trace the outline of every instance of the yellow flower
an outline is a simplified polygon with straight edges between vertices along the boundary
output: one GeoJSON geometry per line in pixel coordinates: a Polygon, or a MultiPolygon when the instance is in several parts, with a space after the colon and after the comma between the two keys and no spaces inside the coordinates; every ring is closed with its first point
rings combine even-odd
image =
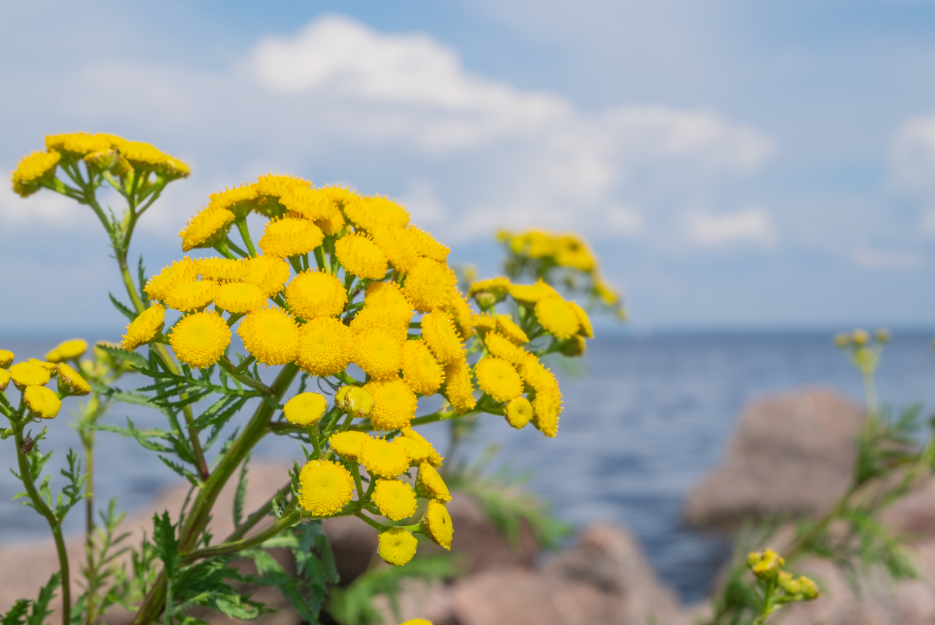
{"type": "Polygon", "coordinates": [[[398,310],[401,312],[407,312],[411,313],[413,306],[404,296],[402,290],[395,282],[373,282],[366,287],[365,294],[365,305],[370,306],[398,310]]]}
{"type": "Polygon", "coordinates": [[[158,274],[150,279],[144,289],[148,296],[153,300],[164,301],[170,292],[179,285],[196,281],[198,276],[198,266],[188,257],[184,257],[166,267],[158,274]]]}
{"type": "Polygon", "coordinates": [[[173,327],[169,340],[170,344],[179,360],[193,367],[202,368],[215,364],[219,360],[231,342],[231,331],[222,317],[215,312],[198,312],[184,317],[173,327]]]}
{"type": "Polygon", "coordinates": [[[538,395],[547,394],[561,399],[561,393],[555,376],[541,363],[535,355],[526,353],[523,359],[518,365],[518,370],[526,384],[534,389],[538,395]]]}
{"type": "Polygon", "coordinates": [[[432,352],[440,362],[446,364],[462,358],[463,347],[461,340],[457,334],[453,325],[446,312],[442,311],[434,311],[423,316],[421,321],[422,335],[432,352]]]}
{"type": "Polygon", "coordinates": [[[300,487],[299,498],[299,503],[301,507],[315,517],[324,517],[332,515],[338,512],[351,500],[354,489],[354,481],[349,471],[337,462],[322,460],[312,460],[304,465],[299,476],[300,487]]]}
{"type": "Polygon", "coordinates": [[[231,313],[244,314],[255,311],[263,307],[266,301],[266,296],[258,286],[245,283],[230,283],[221,285],[215,297],[215,305],[220,308],[231,313]]]}
{"type": "Polygon", "coordinates": [[[387,258],[377,245],[366,235],[358,233],[346,236],[338,240],[335,244],[335,252],[339,260],[348,272],[360,278],[379,279],[383,278],[387,270],[387,258]]]}
{"type": "Polygon", "coordinates": [[[432,450],[426,445],[404,436],[399,436],[393,439],[392,443],[400,447],[410,460],[410,466],[417,466],[428,459],[432,455],[432,450]]]}
{"type": "Polygon", "coordinates": [[[267,223],[263,234],[258,243],[264,254],[280,257],[287,257],[306,254],[321,245],[324,236],[321,230],[313,223],[301,218],[285,216],[278,219],[273,219],[267,223]]]}
{"type": "Polygon", "coordinates": [[[497,330],[497,323],[495,318],[488,314],[484,313],[482,314],[474,314],[472,318],[472,324],[477,331],[483,334],[497,330]]]}
{"type": "Polygon", "coordinates": [[[428,258],[420,258],[408,273],[403,290],[405,296],[419,312],[429,312],[433,310],[445,308],[449,302],[450,290],[456,283],[456,278],[454,274],[448,267],[428,258]]]}
{"type": "Polygon", "coordinates": [[[280,198],[294,189],[299,188],[309,189],[311,186],[311,182],[292,175],[266,174],[258,177],[258,181],[254,185],[257,193],[261,195],[266,195],[271,197],[280,198]]]}
{"type": "Polygon", "coordinates": [[[308,270],[296,276],[285,289],[286,302],[295,314],[308,321],[323,317],[334,317],[342,312],[347,302],[347,294],[338,278],[325,272],[316,270],[308,270]]]}
{"type": "Polygon", "coordinates": [[[11,378],[10,372],[5,369],[0,368],[0,393],[5,391],[11,378]]]}
{"type": "Polygon", "coordinates": [[[370,415],[370,420],[375,430],[387,431],[407,427],[415,414],[417,407],[417,397],[401,379],[396,379],[387,381],[370,381],[363,388],[373,396],[375,403],[370,415]]]}
{"type": "Polygon", "coordinates": [[[411,243],[418,253],[423,256],[443,264],[447,263],[447,257],[450,251],[448,247],[440,243],[431,236],[431,234],[414,225],[411,225],[406,228],[411,243]]]}
{"type": "Polygon", "coordinates": [[[489,332],[484,338],[485,345],[490,353],[494,356],[501,358],[514,365],[518,366],[525,361],[527,353],[523,348],[517,346],[498,332],[489,332]]]}
{"type": "Polygon", "coordinates": [[[559,420],[559,414],[561,410],[561,400],[555,396],[550,394],[537,394],[533,404],[534,414],[532,420],[534,426],[538,429],[546,436],[551,438],[557,435],[559,420]]]}
{"type": "Polygon", "coordinates": [[[332,218],[338,211],[337,205],[329,195],[319,190],[314,190],[308,187],[294,187],[279,197],[279,202],[289,211],[298,214],[310,221],[327,220],[332,218]]]}
{"type": "Polygon", "coordinates": [[[255,185],[249,184],[238,186],[218,192],[209,195],[209,209],[224,209],[232,212],[235,216],[242,217],[249,213],[257,202],[258,196],[255,185]]]}
{"type": "Polygon", "coordinates": [[[444,504],[434,500],[431,500],[421,521],[420,526],[421,531],[434,542],[447,550],[450,550],[453,536],[453,527],[451,518],[444,504]]]}
{"type": "Polygon", "coordinates": [[[621,302],[620,295],[608,284],[600,278],[595,278],[594,285],[594,291],[605,305],[609,306],[613,306],[621,302]]]}
{"type": "MultiPolygon", "coordinates": [[[[400,431],[404,438],[409,439],[418,443],[430,450],[430,454],[426,460],[434,467],[441,467],[442,465],[443,459],[437,452],[431,444],[431,443],[410,427],[400,429],[400,431]]],[[[414,456],[410,457],[415,460],[414,456]]]]}
{"type": "Polygon", "coordinates": [[[321,419],[327,407],[327,401],[324,396],[318,393],[310,392],[305,392],[295,396],[285,404],[283,411],[287,421],[296,425],[307,427],[316,423],[321,419]]]}
{"type": "Polygon", "coordinates": [[[587,312],[579,305],[573,301],[568,303],[575,312],[579,323],[579,334],[587,338],[593,338],[593,328],[587,312]]]}
{"type": "Polygon", "coordinates": [[[138,347],[153,340],[158,333],[162,330],[165,322],[165,307],[161,304],[157,303],[152,305],[141,313],[127,327],[127,333],[122,338],[121,347],[126,350],[133,351],[138,347]]]}
{"type": "Polygon", "coordinates": [[[47,153],[43,152],[34,152],[20,160],[12,175],[12,184],[14,192],[23,197],[27,197],[40,189],[43,183],[47,182],[53,178],[61,156],[56,152],[47,153]]]}
{"type": "Polygon", "coordinates": [[[373,477],[395,478],[407,471],[409,467],[409,458],[401,448],[382,438],[369,438],[362,443],[359,459],[361,463],[373,477]]]}
{"type": "Polygon", "coordinates": [[[405,230],[401,227],[396,227],[388,225],[379,224],[371,229],[366,229],[372,236],[374,241],[384,254],[393,267],[402,272],[407,273],[414,268],[420,257],[409,239],[405,230]]]}
{"type": "Polygon", "coordinates": [[[332,449],[339,455],[347,460],[354,461],[358,461],[363,444],[372,437],[362,432],[356,431],[347,431],[334,434],[328,439],[332,449]]]}
{"type": "Polygon", "coordinates": [[[301,327],[299,335],[299,348],[296,362],[308,374],[322,377],[332,375],[344,370],[350,362],[353,347],[351,330],[337,319],[331,318],[320,318],[311,320],[301,327]]]}
{"type": "Polygon", "coordinates": [[[587,347],[585,337],[578,335],[576,335],[565,341],[565,342],[561,347],[561,352],[564,356],[571,357],[580,357],[584,355],[587,347]]]}
{"type": "Polygon", "coordinates": [[[498,301],[504,298],[506,294],[510,291],[512,284],[509,278],[501,276],[475,282],[469,286],[469,295],[472,296],[485,292],[493,294],[498,301]]]}
{"type": "Polygon", "coordinates": [[[474,332],[473,320],[474,314],[467,300],[453,284],[449,290],[447,310],[452,318],[456,329],[463,340],[473,336],[474,332]]]}
{"type": "Polygon", "coordinates": [[[596,268],[596,260],[588,247],[584,241],[578,237],[573,235],[562,235],[555,238],[555,260],[558,265],[563,266],[571,267],[587,273],[593,272],[596,268]]]}
{"type": "Polygon", "coordinates": [[[35,362],[27,361],[12,365],[9,369],[9,373],[16,387],[21,390],[29,386],[42,386],[48,383],[51,377],[51,371],[35,362]]]}
{"type": "Polygon", "coordinates": [[[524,387],[522,379],[510,363],[499,358],[493,357],[485,357],[477,363],[475,368],[478,384],[483,391],[492,397],[499,403],[507,402],[521,395],[524,387]]]}
{"type": "Polygon", "coordinates": [[[145,171],[154,171],[158,174],[170,179],[187,177],[190,173],[188,165],[173,157],[144,142],[128,141],[111,135],[113,145],[120,153],[135,169],[145,171]]]}
{"type": "Polygon", "coordinates": [[[82,396],[90,394],[91,390],[90,386],[86,380],[71,367],[63,362],[58,365],[58,371],[57,380],[59,393],[63,396],[82,396]]]}
{"type": "Polygon", "coordinates": [[[474,397],[469,365],[465,359],[461,357],[450,362],[446,365],[445,372],[446,381],[444,395],[459,414],[475,408],[476,404],[474,397]]]}
{"type": "Polygon", "coordinates": [[[407,340],[404,344],[402,350],[402,370],[404,382],[417,394],[427,396],[435,394],[444,381],[444,370],[432,354],[424,340],[407,340]]]}
{"type": "Polygon", "coordinates": [[[86,154],[82,159],[88,169],[97,173],[107,171],[111,172],[119,176],[124,176],[132,170],[129,162],[114,149],[109,148],[86,154]]]}
{"type": "Polygon", "coordinates": [[[15,354],[8,350],[4,350],[0,349],[0,367],[4,368],[9,366],[13,362],[15,358],[15,354]]]}
{"type": "Polygon", "coordinates": [[[505,409],[505,417],[510,426],[518,430],[523,428],[533,417],[533,409],[532,405],[526,397],[520,396],[508,402],[505,409]]]}
{"type": "Polygon", "coordinates": [[[95,152],[110,150],[112,146],[112,135],[78,132],[76,133],[65,133],[45,136],[46,149],[50,151],[66,152],[79,157],[95,152]]]}
{"type": "Polygon", "coordinates": [[[577,333],[580,327],[578,314],[571,304],[558,297],[541,299],[535,305],[535,312],[538,319],[543,328],[557,338],[561,340],[567,339],[577,333]]]}
{"type": "Polygon", "coordinates": [[[354,340],[354,354],[352,361],[373,379],[380,380],[397,377],[401,364],[403,353],[402,345],[391,335],[383,330],[373,329],[357,334],[354,340]]]}
{"type": "Polygon", "coordinates": [[[397,343],[404,343],[407,339],[412,313],[405,309],[378,306],[366,304],[364,308],[357,313],[350,323],[350,327],[358,336],[368,332],[381,331],[392,336],[397,343]]]}
{"type": "Polygon", "coordinates": [[[246,269],[245,282],[257,286],[269,297],[273,296],[283,289],[291,274],[288,262],[278,257],[263,255],[245,260],[246,269]]]}
{"type": "Polygon", "coordinates": [[[267,366],[287,364],[296,359],[298,355],[300,331],[292,317],[277,306],[254,311],[247,314],[237,331],[248,352],[256,358],[258,362],[267,366]]]}
{"type": "Polygon", "coordinates": [[[548,298],[561,297],[556,290],[552,287],[540,279],[535,285],[511,285],[509,289],[510,295],[516,300],[524,304],[531,305],[543,299],[548,298]]]}
{"type": "Polygon", "coordinates": [[[382,226],[391,227],[398,230],[404,229],[409,224],[409,215],[406,210],[394,202],[382,197],[349,197],[347,201],[342,204],[346,216],[355,226],[371,232],[382,226]]]}
{"type": "Polygon", "coordinates": [[[325,234],[330,236],[339,234],[345,227],[345,220],[340,212],[335,212],[333,216],[327,219],[322,219],[314,220],[314,222],[325,234]]]}
{"type": "Polygon", "coordinates": [[[427,461],[420,464],[416,482],[416,492],[421,497],[442,502],[447,502],[451,500],[451,496],[448,488],[441,476],[427,461]]]}
{"type": "Polygon", "coordinates": [[[80,358],[85,352],[88,346],[87,342],[82,339],[72,339],[61,343],[44,356],[48,362],[58,363],[67,360],[80,358]]]}
{"type": "Polygon", "coordinates": [[[382,515],[391,520],[398,521],[409,517],[416,512],[417,501],[411,486],[398,480],[378,479],[372,495],[372,500],[382,515]]]}
{"type": "Polygon", "coordinates": [[[170,291],[165,300],[166,306],[184,312],[201,309],[210,304],[218,293],[219,287],[218,283],[213,281],[198,281],[179,285],[170,291]]]}
{"type": "Polygon", "coordinates": [[[234,213],[222,208],[204,208],[189,220],[185,228],[178,234],[182,239],[182,249],[186,252],[196,248],[210,248],[225,237],[235,218],[234,213]]]}
{"type": "Polygon", "coordinates": [[[808,577],[800,576],[798,579],[803,599],[807,601],[814,600],[820,596],[820,591],[816,583],[808,577]]]}
{"type": "Polygon", "coordinates": [[[194,263],[198,275],[207,280],[212,280],[221,282],[238,281],[243,280],[247,275],[247,266],[243,260],[239,259],[235,259],[211,257],[195,260],[194,263]]]}
{"type": "Polygon", "coordinates": [[[406,564],[412,559],[416,552],[418,543],[417,539],[406,529],[399,527],[394,527],[384,531],[379,534],[378,543],[378,552],[381,558],[390,565],[400,566],[406,564]]]}
{"type": "Polygon", "coordinates": [[[529,338],[523,330],[509,317],[505,315],[498,315],[496,319],[497,328],[500,333],[514,343],[520,345],[528,342],[529,338]]]}
{"type": "Polygon", "coordinates": [[[399,625],[433,625],[429,620],[423,619],[418,618],[416,619],[411,619],[399,625]]]}
{"type": "Polygon", "coordinates": [[[47,419],[51,419],[58,415],[61,408],[61,401],[54,392],[49,389],[42,386],[27,386],[24,391],[23,397],[27,407],[32,414],[40,418],[47,419]]]}
{"type": "Polygon", "coordinates": [[[368,418],[372,410],[375,401],[372,395],[359,386],[349,385],[341,388],[335,396],[335,404],[341,409],[350,415],[355,418],[368,418]]]}

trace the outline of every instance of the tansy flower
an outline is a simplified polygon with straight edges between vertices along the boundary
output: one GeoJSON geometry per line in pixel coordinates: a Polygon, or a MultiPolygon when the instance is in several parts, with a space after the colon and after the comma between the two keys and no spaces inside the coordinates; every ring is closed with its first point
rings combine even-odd
{"type": "Polygon", "coordinates": [[[533,404],[534,413],[532,421],[534,426],[538,429],[546,436],[551,438],[557,435],[559,420],[559,414],[561,410],[561,399],[551,394],[537,394],[533,404]]]}
{"type": "Polygon", "coordinates": [[[306,187],[294,187],[280,197],[279,201],[288,211],[299,214],[309,221],[313,221],[330,219],[334,214],[338,213],[338,209],[333,199],[326,193],[306,187]]]}
{"type": "Polygon", "coordinates": [[[471,380],[470,369],[466,360],[462,356],[447,364],[445,370],[446,383],[444,392],[445,396],[459,414],[473,409],[476,405],[476,401],[473,396],[473,388],[471,380]]]}
{"type": "Polygon", "coordinates": [[[186,252],[196,248],[206,248],[211,247],[225,237],[229,228],[235,217],[233,213],[225,209],[219,208],[204,208],[189,220],[185,228],[178,234],[182,239],[182,249],[186,252]]]}
{"type": "Polygon", "coordinates": [[[15,358],[15,354],[8,350],[4,350],[0,349],[0,367],[4,368],[9,366],[13,362],[15,358]]]}
{"type": "Polygon", "coordinates": [[[58,363],[67,360],[80,358],[85,352],[88,346],[87,342],[82,339],[72,339],[61,343],[44,356],[48,362],[58,363]]]}
{"type": "Polygon", "coordinates": [[[365,294],[365,305],[383,308],[395,309],[411,313],[413,306],[404,296],[402,290],[395,282],[373,282],[366,287],[365,294]]]}
{"type": "Polygon", "coordinates": [[[423,316],[421,321],[422,335],[432,352],[441,363],[449,363],[462,358],[462,343],[456,332],[452,323],[444,311],[434,311],[423,316]]]}
{"type": "Polygon", "coordinates": [[[410,215],[407,210],[397,203],[382,196],[373,196],[365,200],[369,201],[374,212],[380,221],[396,228],[403,229],[408,226],[410,219],[410,215]]]}
{"type": "Polygon", "coordinates": [[[42,386],[27,386],[23,393],[24,402],[31,413],[40,418],[47,419],[51,419],[58,415],[61,408],[61,401],[54,392],[49,389],[42,386]]]}
{"type": "Polygon", "coordinates": [[[151,300],[164,301],[168,294],[176,287],[182,284],[196,281],[198,276],[198,266],[188,257],[184,257],[166,267],[158,274],[150,279],[144,289],[151,300]]]}
{"type": "Polygon", "coordinates": [[[343,207],[354,201],[358,201],[360,197],[358,193],[347,188],[336,185],[328,185],[319,189],[319,192],[328,196],[338,206],[343,207]]]}
{"type": "Polygon", "coordinates": [[[113,147],[117,148],[120,153],[135,169],[143,171],[154,171],[163,176],[172,179],[187,177],[190,173],[189,167],[185,163],[169,155],[164,153],[148,143],[133,141],[128,141],[111,135],[111,140],[113,147]]]}
{"type": "Polygon", "coordinates": [[[450,550],[453,536],[453,527],[451,518],[444,504],[434,500],[431,500],[420,523],[420,530],[434,542],[447,550],[450,550]]]}
{"type": "Polygon", "coordinates": [[[378,543],[378,552],[381,558],[390,565],[400,566],[406,564],[413,558],[417,550],[418,542],[416,538],[406,529],[399,527],[394,527],[384,531],[379,534],[378,543]]]}
{"type": "Polygon", "coordinates": [[[504,336],[515,344],[520,345],[530,341],[527,335],[511,318],[505,315],[498,315],[496,318],[497,330],[504,336]]]}
{"type": "Polygon", "coordinates": [[[309,270],[296,276],[285,289],[285,299],[294,313],[306,320],[310,320],[322,317],[334,317],[342,312],[347,301],[347,294],[338,278],[323,271],[309,270]]]}
{"type": "Polygon", "coordinates": [[[586,341],[584,337],[580,335],[575,335],[563,343],[561,347],[561,352],[564,356],[571,357],[580,357],[586,352],[586,341]]]}
{"type": "Polygon", "coordinates": [[[593,255],[583,240],[576,236],[572,235],[563,235],[555,238],[555,259],[557,264],[561,266],[571,267],[583,272],[590,273],[596,269],[596,261],[593,255]]]}
{"type": "Polygon", "coordinates": [[[292,317],[286,312],[276,306],[253,311],[247,314],[237,331],[247,351],[261,363],[268,366],[286,364],[296,359],[298,355],[300,331],[292,317]]]}
{"type": "Polygon", "coordinates": [[[329,438],[332,450],[346,460],[355,461],[359,459],[364,442],[372,438],[365,433],[357,431],[347,431],[334,434],[329,438]]]}
{"type": "Polygon", "coordinates": [[[449,290],[447,309],[453,320],[455,327],[461,338],[466,340],[474,335],[473,319],[474,313],[466,299],[456,287],[452,285],[449,290]]]}
{"type": "Polygon", "coordinates": [[[429,620],[423,619],[418,618],[416,619],[411,619],[399,625],[433,625],[429,620]]]}
{"type": "Polygon", "coordinates": [[[336,405],[350,415],[356,418],[368,418],[372,410],[375,401],[372,395],[360,387],[354,385],[342,387],[335,397],[335,401],[336,405]]]}
{"type": "Polygon", "coordinates": [[[50,181],[54,176],[60,157],[57,152],[34,152],[20,160],[12,175],[12,184],[14,192],[23,197],[27,197],[40,189],[43,183],[50,181]]]}
{"type": "Polygon", "coordinates": [[[399,436],[392,440],[393,444],[401,448],[408,457],[410,462],[410,466],[417,466],[428,459],[432,454],[433,451],[427,446],[415,440],[403,436],[399,436]]]}
{"type": "Polygon", "coordinates": [[[343,204],[343,209],[346,217],[359,228],[372,232],[381,227],[390,227],[400,231],[407,226],[409,221],[409,214],[401,206],[381,197],[356,197],[343,204]]]}
{"type": "Polygon", "coordinates": [[[82,396],[90,394],[91,389],[86,380],[71,367],[64,363],[59,363],[58,368],[57,382],[59,393],[63,396],[82,396]]]}
{"type": "Polygon", "coordinates": [[[366,235],[358,233],[343,237],[335,243],[335,252],[340,262],[348,272],[360,278],[379,279],[385,276],[387,268],[387,258],[377,245],[366,235]]]}
{"type": "Polygon", "coordinates": [[[406,229],[408,235],[411,243],[418,253],[423,256],[443,264],[447,263],[447,257],[450,251],[448,247],[440,243],[431,236],[431,234],[414,225],[410,225],[406,229]]]}
{"type": "Polygon", "coordinates": [[[533,407],[527,398],[520,396],[508,402],[505,409],[505,417],[510,426],[518,430],[523,428],[533,417],[533,407]]]}
{"type": "Polygon", "coordinates": [[[537,318],[544,329],[560,340],[569,338],[578,332],[580,326],[577,313],[571,304],[558,297],[540,299],[535,305],[535,311],[537,318]]]}
{"type": "Polygon", "coordinates": [[[407,471],[409,467],[409,458],[401,448],[382,438],[369,438],[362,443],[359,460],[372,476],[387,478],[395,478],[407,471]]]}
{"type": "Polygon", "coordinates": [[[490,353],[495,356],[503,359],[517,366],[524,361],[527,353],[525,350],[517,346],[502,335],[497,332],[489,332],[484,338],[485,345],[490,353]]]}
{"type": "Polygon", "coordinates": [[[212,280],[220,282],[241,281],[247,276],[247,266],[243,260],[239,259],[235,259],[211,257],[212,258],[204,258],[193,261],[198,275],[207,280],[212,280]]]}
{"type": "Polygon", "coordinates": [[[362,335],[369,332],[378,331],[388,334],[398,343],[404,343],[407,339],[412,313],[405,309],[377,306],[368,304],[356,314],[350,323],[350,328],[357,335],[362,335]]]}
{"type": "Polygon", "coordinates": [[[228,283],[220,286],[214,300],[216,306],[231,313],[244,314],[260,309],[266,303],[266,296],[260,288],[254,285],[245,283],[228,283]]]}
{"type": "Polygon", "coordinates": [[[344,370],[350,362],[353,347],[351,330],[337,319],[331,318],[319,318],[311,320],[302,326],[299,333],[299,348],[296,362],[308,374],[322,377],[332,375],[344,370]]]}
{"type": "Polygon", "coordinates": [[[535,285],[510,285],[509,292],[512,297],[518,301],[527,305],[531,305],[543,299],[548,298],[561,297],[556,290],[552,287],[540,279],[535,285]]]}
{"type": "Polygon", "coordinates": [[[184,317],[174,326],[169,338],[170,344],[179,360],[193,367],[202,368],[215,364],[230,344],[231,332],[224,319],[215,312],[198,312],[184,317]]]}
{"type": "Polygon", "coordinates": [[[297,188],[309,189],[311,186],[311,182],[307,180],[299,178],[293,175],[268,174],[259,176],[257,182],[254,186],[258,194],[279,198],[297,188]]]}
{"type": "Polygon", "coordinates": [[[510,290],[512,284],[509,278],[501,276],[475,282],[470,285],[469,292],[469,296],[474,296],[479,293],[484,292],[493,294],[497,301],[502,300],[510,290]]]}
{"type": "Polygon", "coordinates": [[[444,370],[434,357],[423,339],[417,340],[407,340],[404,344],[402,350],[402,370],[404,382],[417,394],[427,396],[435,394],[444,381],[444,370]]]}
{"type": "Polygon", "coordinates": [[[325,234],[330,236],[339,234],[345,227],[345,220],[340,212],[335,212],[330,218],[314,220],[314,222],[325,234]]]}
{"type": "Polygon", "coordinates": [[[34,362],[27,361],[12,365],[9,369],[9,373],[16,387],[21,390],[29,386],[42,386],[48,383],[51,377],[50,371],[46,368],[34,362]]]}
{"type": "Polygon", "coordinates": [[[184,312],[201,309],[205,307],[213,301],[219,290],[218,283],[208,280],[182,284],[171,290],[165,298],[165,302],[168,307],[184,312]]]}
{"type": "Polygon", "coordinates": [[[299,498],[299,503],[301,507],[315,517],[324,517],[332,515],[340,511],[352,498],[354,487],[354,481],[349,471],[337,462],[322,460],[312,460],[304,465],[299,476],[300,487],[299,498]]]}
{"type": "Polygon", "coordinates": [[[304,219],[289,216],[269,221],[266,226],[263,234],[258,243],[264,254],[283,258],[298,255],[306,254],[321,245],[324,236],[321,230],[314,224],[304,219]]]}
{"type": "Polygon", "coordinates": [[[587,338],[593,338],[593,328],[587,312],[579,305],[573,301],[572,302],[568,302],[575,312],[579,323],[579,334],[587,338]]]}
{"type": "Polygon", "coordinates": [[[378,479],[372,495],[372,500],[384,517],[394,521],[398,521],[409,517],[416,512],[417,500],[411,486],[398,480],[378,479]]]}
{"type": "Polygon", "coordinates": [[[370,415],[370,420],[375,430],[387,431],[407,427],[415,414],[417,407],[417,397],[400,378],[388,381],[370,381],[363,387],[374,397],[375,403],[370,415]]]}
{"type": "Polygon", "coordinates": [[[442,502],[447,502],[451,500],[451,496],[448,488],[441,476],[427,461],[420,464],[416,482],[416,493],[421,497],[442,502]]]}
{"type": "Polygon", "coordinates": [[[78,157],[82,157],[93,152],[109,150],[112,146],[112,135],[79,132],[75,133],[64,133],[45,136],[46,150],[69,153],[78,157]]]}
{"type": "Polygon", "coordinates": [[[476,364],[475,371],[480,388],[499,403],[507,402],[521,395],[523,391],[523,381],[511,364],[504,360],[494,357],[485,357],[476,364]]]}
{"type": "Polygon", "coordinates": [[[5,391],[11,378],[10,372],[5,369],[0,368],[0,393],[5,391]]]}
{"type": "Polygon", "coordinates": [[[497,323],[495,318],[488,314],[484,313],[482,314],[474,314],[472,318],[472,324],[477,331],[483,334],[497,330],[497,323]]]}
{"type": "Polygon", "coordinates": [[[449,301],[450,291],[457,279],[454,274],[448,267],[428,258],[420,258],[408,273],[403,290],[406,299],[420,312],[428,312],[446,307],[449,301]]]}
{"type": "Polygon", "coordinates": [[[380,380],[397,377],[400,368],[403,351],[400,342],[387,332],[378,329],[374,329],[357,334],[354,340],[354,354],[352,361],[373,379],[380,380]]]}
{"type": "Polygon", "coordinates": [[[263,255],[245,260],[246,270],[244,282],[257,286],[269,297],[273,296],[283,289],[291,274],[288,262],[278,257],[263,255]]]}
{"type": "Polygon", "coordinates": [[[561,394],[559,387],[554,375],[541,363],[535,355],[526,353],[524,358],[518,365],[518,369],[525,383],[534,389],[537,394],[546,394],[560,398],[561,394]]]}
{"type": "Polygon", "coordinates": [[[228,189],[226,188],[222,191],[210,194],[208,208],[220,209],[224,209],[232,212],[235,216],[242,217],[246,215],[251,211],[257,200],[258,196],[255,186],[251,184],[245,184],[228,189]]]}
{"type": "Polygon", "coordinates": [[[109,148],[107,149],[91,152],[85,155],[82,159],[88,169],[97,173],[108,171],[123,177],[132,170],[131,164],[114,149],[109,148]]]}
{"type": "Polygon", "coordinates": [[[393,267],[402,272],[407,273],[414,268],[420,257],[410,241],[406,233],[402,228],[379,224],[372,229],[367,229],[376,244],[384,254],[393,267]]]}
{"type": "Polygon", "coordinates": [[[152,305],[141,313],[127,327],[127,333],[122,338],[121,347],[126,350],[133,351],[138,347],[152,341],[163,328],[165,320],[165,307],[161,304],[157,303],[152,305]]]}
{"type": "Polygon", "coordinates": [[[428,448],[431,452],[427,460],[433,467],[441,467],[443,459],[429,442],[420,434],[410,427],[400,429],[401,434],[406,438],[412,440],[421,444],[428,448]]]}
{"type": "Polygon", "coordinates": [[[283,412],[287,421],[296,425],[307,427],[316,423],[320,420],[327,407],[327,401],[324,396],[318,393],[310,392],[305,392],[295,396],[284,405],[283,412]]]}

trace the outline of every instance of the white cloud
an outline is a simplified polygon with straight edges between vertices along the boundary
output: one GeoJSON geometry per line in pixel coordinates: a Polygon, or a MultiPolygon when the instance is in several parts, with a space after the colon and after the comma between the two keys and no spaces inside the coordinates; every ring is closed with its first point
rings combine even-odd
{"type": "MultiPolygon", "coordinates": [[[[22,229],[33,227],[41,227],[59,229],[94,228],[99,222],[88,207],[79,205],[74,201],[58,194],[42,190],[24,199],[15,193],[9,185],[4,184],[0,186],[0,222],[11,228],[22,229]]],[[[11,171],[13,168],[3,168],[3,171],[11,171]]]]}
{"type": "Polygon", "coordinates": [[[865,247],[857,250],[853,256],[853,263],[860,267],[875,269],[913,269],[926,265],[925,256],[921,253],[915,251],[871,248],[865,247]]]}
{"type": "Polygon", "coordinates": [[[778,238],[775,227],[769,214],[764,208],[754,207],[737,212],[725,214],[712,214],[699,211],[688,214],[685,218],[685,224],[690,241],[700,247],[707,248],[719,248],[741,244],[752,245],[760,247],[772,247],[778,238]]]}
{"type": "Polygon", "coordinates": [[[911,118],[902,123],[893,139],[890,152],[890,180],[903,189],[928,195],[935,192],[935,113],[911,118]]]}

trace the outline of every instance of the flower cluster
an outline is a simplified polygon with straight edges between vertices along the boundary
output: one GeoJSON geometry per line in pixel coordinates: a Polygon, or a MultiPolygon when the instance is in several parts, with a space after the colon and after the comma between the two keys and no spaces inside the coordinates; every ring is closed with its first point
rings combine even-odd
{"type": "Polygon", "coordinates": [[[47,354],[46,360],[30,359],[14,363],[16,354],[7,350],[0,350],[0,398],[11,382],[21,393],[21,404],[30,418],[54,419],[60,411],[62,398],[69,396],[79,396],[88,395],[91,391],[90,385],[67,361],[79,368],[78,359],[87,350],[87,343],[79,339],[64,342],[47,354]],[[46,387],[54,376],[57,381],[57,392],[46,387]]]}
{"type": "Polygon", "coordinates": [[[756,578],[759,585],[765,596],[764,614],[768,614],[780,606],[789,603],[814,600],[820,596],[820,590],[813,580],[804,576],[794,576],[790,572],[783,570],[786,560],[770,548],[760,552],[752,552],[747,555],[747,566],[756,578]]]}

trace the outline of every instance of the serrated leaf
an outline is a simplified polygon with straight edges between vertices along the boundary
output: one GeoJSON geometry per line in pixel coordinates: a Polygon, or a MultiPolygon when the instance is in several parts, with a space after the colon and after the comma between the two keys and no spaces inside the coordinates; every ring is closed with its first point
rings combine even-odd
{"type": "Polygon", "coordinates": [[[111,302],[115,308],[131,321],[135,321],[137,314],[128,307],[116,299],[113,295],[109,293],[109,297],[111,302]]]}
{"type": "Polygon", "coordinates": [[[105,343],[97,343],[96,348],[100,349],[116,360],[127,362],[141,369],[146,368],[148,364],[147,359],[141,355],[121,348],[112,346],[105,343]]]}

